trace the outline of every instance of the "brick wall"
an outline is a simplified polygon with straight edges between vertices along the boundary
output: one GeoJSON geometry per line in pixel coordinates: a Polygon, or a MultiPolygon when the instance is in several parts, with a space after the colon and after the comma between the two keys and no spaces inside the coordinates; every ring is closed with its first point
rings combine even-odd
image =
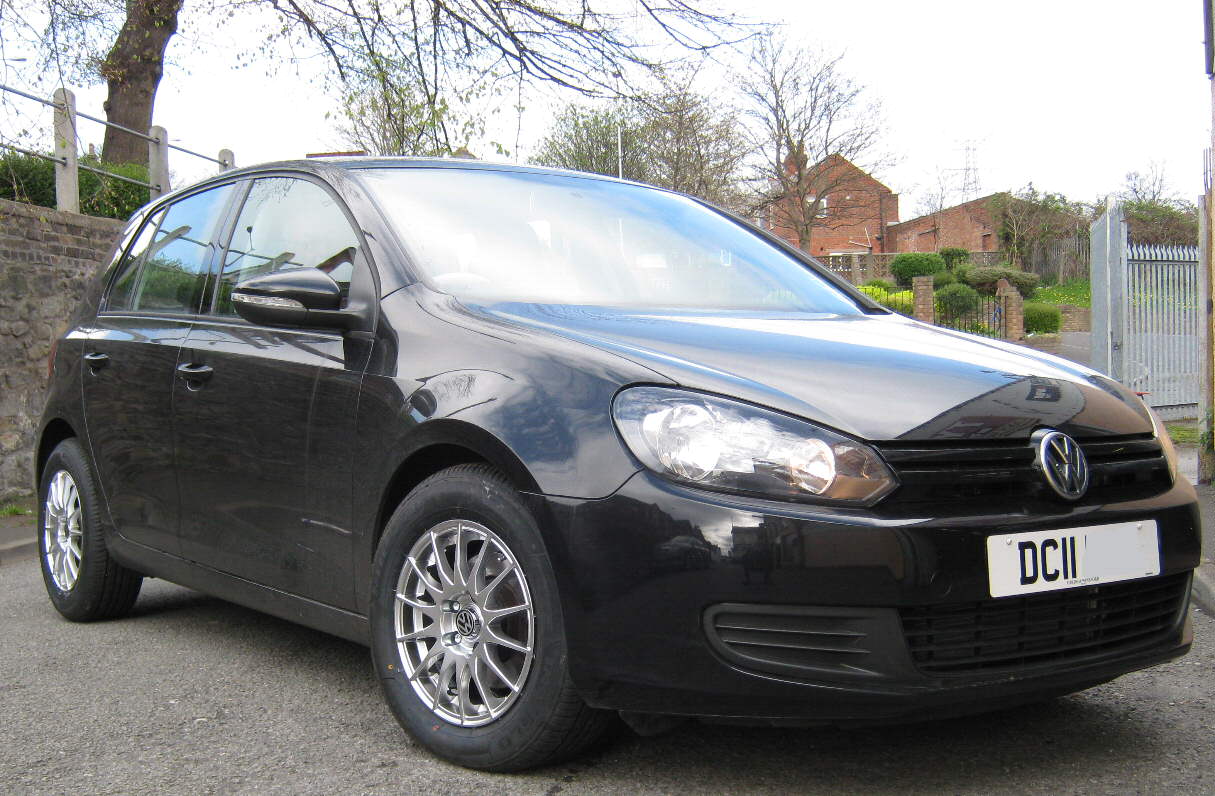
{"type": "Polygon", "coordinates": [[[118,221],[58,212],[50,209],[0,200],[0,501],[30,492],[32,485],[32,450],[47,378],[47,360],[52,340],[58,337],[124,225],[118,221]]]}
{"type": "Polygon", "coordinates": [[[1086,332],[1091,331],[1091,308],[1069,305],[1059,305],[1062,317],[1060,332],[1086,332]]]}
{"type": "Polygon", "coordinates": [[[976,252],[988,252],[998,250],[999,244],[987,207],[990,196],[948,208],[931,215],[924,216],[891,226],[887,229],[888,251],[907,252],[934,252],[946,247],[960,247],[976,252]]]}

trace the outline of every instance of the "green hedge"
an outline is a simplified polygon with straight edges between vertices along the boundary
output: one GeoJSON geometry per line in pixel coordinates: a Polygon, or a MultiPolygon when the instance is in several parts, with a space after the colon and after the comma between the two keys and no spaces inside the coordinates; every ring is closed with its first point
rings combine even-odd
{"type": "Polygon", "coordinates": [[[969,286],[961,284],[950,284],[935,292],[935,301],[938,312],[948,319],[953,320],[973,312],[978,309],[980,302],[980,297],[978,292],[969,286]]]}
{"type": "Polygon", "coordinates": [[[910,290],[893,292],[878,286],[866,285],[859,287],[860,291],[868,295],[881,305],[895,312],[911,316],[914,312],[914,294],[910,290]]]}
{"type": "Polygon", "coordinates": [[[871,279],[862,286],[879,288],[883,290],[891,291],[895,289],[894,283],[883,279],[871,279]]]}
{"type": "MultiPolygon", "coordinates": [[[[10,152],[0,156],[0,198],[52,208],[56,207],[54,163],[37,157],[10,152]]],[[[80,210],[83,214],[124,220],[150,199],[149,189],[119,180],[106,178],[82,169],[79,173],[80,210]]],[[[104,164],[96,157],[80,158],[81,163],[137,180],[148,181],[147,167],[131,164],[120,165],[104,164]]]]}
{"type": "Polygon", "coordinates": [[[942,258],[945,264],[946,268],[951,270],[960,264],[968,261],[970,253],[967,249],[959,247],[946,247],[941,249],[938,253],[942,258]]]}
{"type": "Polygon", "coordinates": [[[1039,280],[1038,275],[1021,271],[1004,266],[994,267],[973,267],[964,269],[958,277],[982,294],[995,295],[997,282],[1003,277],[1018,290],[1025,299],[1032,298],[1039,280]]]}
{"type": "Polygon", "coordinates": [[[935,291],[948,285],[955,283],[956,279],[953,273],[947,270],[943,270],[933,274],[933,286],[935,291]]]}
{"type": "Polygon", "coordinates": [[[912,278],[918,276],[930,276],[945,270],[945,262],[937,253],[914,252],[898,254],[891,263],[890,270],[900,285],[910,286],[912,278]]]}
{"type": "Polygon", "coordinates": [[[1024,327],[1026,333],[1052,334],[1060,331],[1062,320],[1062,313],[1058,307],[1050,304],[1034,302],[1028,302],[1023,305],[1024,327]]]}

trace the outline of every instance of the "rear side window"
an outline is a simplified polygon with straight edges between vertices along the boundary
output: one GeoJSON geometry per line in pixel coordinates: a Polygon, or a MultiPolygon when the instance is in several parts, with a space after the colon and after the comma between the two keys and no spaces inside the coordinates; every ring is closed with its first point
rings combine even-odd
{"type": "Polygon", "coordinates": [[[344,295],[348,293],[359,241],[337,200],[319,185],[305,180],[282,177],[258,179],[252,187],[236,223],[224,262],[216,311],[223,315],[236,315],[229,297],[234,286],[253,277],[279,270],[293,268],[317,268],[329,274],[341,287],[344,295]]]}
{"type": "Polygon", "coordinates": [[[216,227],[232,189],[232,185],[225,185],[187,197],[173,204],[156,218],[150,219],[131,248],[130,253],[110,292],[107,309],[167,313],[194,313],[199,311],[207,285],[207,273],[215,247],[216,227]]]}
{"type": "Polygon", "coordinates": [[[112,310],[131,310],[140,265],[147,250],[151,244],[160,222],[164,216],[164,211],[160,210],[145,221],[113,281],[105,308],[112,310]]]}

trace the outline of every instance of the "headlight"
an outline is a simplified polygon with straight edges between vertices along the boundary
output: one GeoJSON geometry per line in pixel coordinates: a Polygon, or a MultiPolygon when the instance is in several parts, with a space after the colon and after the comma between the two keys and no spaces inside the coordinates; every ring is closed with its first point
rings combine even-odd
{"type": "Polygon", "coordinates": [[[859,442],[815,425],[733,400],[676,389],[637,386],[620,392],[613,403],[613,417],[630,450],[650,469],[677,480],[711,488],[758,493],[781,498],[809,498],[869,505],[887,494],[898,485],[889,469],[873,450],[859,442]]]}

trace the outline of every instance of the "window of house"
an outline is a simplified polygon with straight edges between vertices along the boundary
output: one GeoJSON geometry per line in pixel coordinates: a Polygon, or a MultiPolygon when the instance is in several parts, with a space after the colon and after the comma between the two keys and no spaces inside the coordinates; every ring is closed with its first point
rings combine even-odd
{"type": "Polygon", "coordinates": [[[317,268],[329,274],[341,286],[344,296],[348,293],[359,241],[337,200],[321,186],[306,180],[283,177],[257,179],[250,191],[239,216],[224,261],[216,308],[217,314],[236,315],[229,295],[236,285],[251,278],[276,271],[293,268],[317,268]]]}

